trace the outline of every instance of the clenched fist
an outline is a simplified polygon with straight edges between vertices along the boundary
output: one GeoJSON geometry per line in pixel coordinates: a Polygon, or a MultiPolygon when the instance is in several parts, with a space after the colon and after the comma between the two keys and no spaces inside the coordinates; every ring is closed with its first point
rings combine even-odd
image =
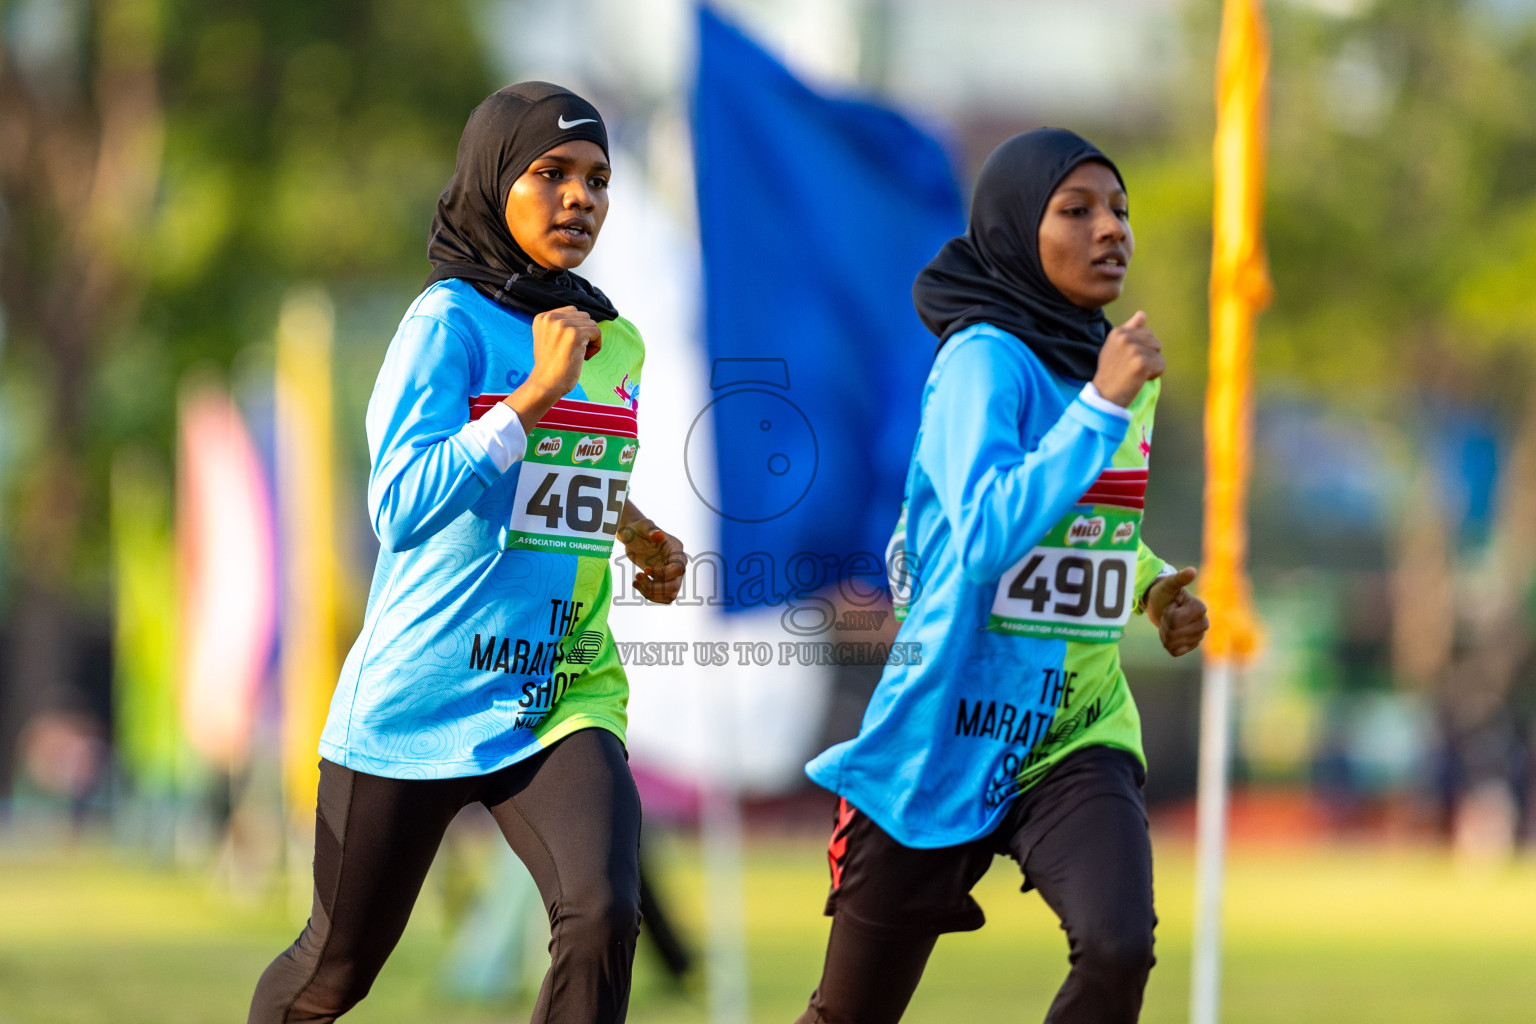
{"type": "Polygon", "coordinates": [[[534,366],[530,376],[504,401],[517,412],[525,430],[529,432],[557,401],[577,385],[585,362],[601,351],[601,326],[587,314],[571,305],[537,314],[532,323],[534,366]]]}
{"type": "Polygon", "coordinates": [[[1093,379],[1094,386],[1105,399],[1123,407],[1129,407],[1145,383],[1162,375],[1165,365],[1160,342],[1146,325],[1146,314],[1139,310],[1123,324],[1110,332],[1100,352],[1096,374],[1093,379]]]}

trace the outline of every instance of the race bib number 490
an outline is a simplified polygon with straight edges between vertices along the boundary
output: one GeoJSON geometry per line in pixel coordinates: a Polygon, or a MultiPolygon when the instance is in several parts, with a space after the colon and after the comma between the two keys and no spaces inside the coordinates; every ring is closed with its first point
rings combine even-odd
{"type": "MultiPolygon", "coordinates": [[[[607,558],[611,552],[638,447],[635,412],[626,406],[562,399],[546,414],[529,434],[506,537],[505,547],[607,558]]],[[[475,402],[477,408],[490,396],[483,396],[475,402]]]]}
{"type": "Polygon", "coordinates": [[[1137,490],[1144,495],[1146,472],[1141,470],[1136,481],[1106,488],[1106,479],[1137,472],[1108,470],[1086,497],[1055,526],[1041,542],[1005,572],[995,592],[989,620],[990,630],[1016,635],[1102,643],[1119,641],[1133,607],[1141,509],[1099,503],[1122,500],[1117,491],[1137,490]]]}

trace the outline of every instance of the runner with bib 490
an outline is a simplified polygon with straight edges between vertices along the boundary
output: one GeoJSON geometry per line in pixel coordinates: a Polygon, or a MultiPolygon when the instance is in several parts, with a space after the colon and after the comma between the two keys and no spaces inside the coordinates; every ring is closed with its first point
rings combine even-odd
{"type": "Polygon", "coordinates": [[[940,342],[922,397],[921,420],[890,560],[902,641],[921,651],[921,660],[887,667],[855,739],[829,749],[807,765],[809,777],[841,797],[830,847],[832,925],[822,980],[800,1022],[883,1024],[900,1020],[939,934],[982,927],[983,912],[968,893],[998,854],[1009,855],[1064,923],[1072,967],[1046,1018],[1051,1024],[1129,1024],[1137,1019],[1153,955],[1152,864],[1142,791],[1145,769],[1137,710],[1119,660],[1118,641],[1132,613],[1145,611],[1174,657],[1194,651],[1208,627],[1204,605],[1186,589],[1196,570],[1172,571],[1140,537],[1163,355],[1143,312],[1112,328],[1100,310],[1119,296],[1134,247],[1125,185],[1112,161],[1071,131],[1044,129],[1011,138],[990,156],[977,179],[968,233],[947,243],[917,279],[913,296],[922,319],[940,342]]]}

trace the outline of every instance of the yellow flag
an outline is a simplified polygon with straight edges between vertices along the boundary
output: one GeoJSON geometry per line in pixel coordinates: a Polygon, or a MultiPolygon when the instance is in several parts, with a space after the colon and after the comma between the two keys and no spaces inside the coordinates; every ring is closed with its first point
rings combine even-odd
{"type": "Polygon", "coordinates": [[[1246,515],[1252,429],[1252,357],[1256,316],[1272,297],[1262,238],[1269,56],[1269,39],[1259,0],[1225,0],[1217,68],[1217,124],[1214,146],[1215,183],[1209,375],[1205,423],[1206,451],[1202,593],[1210,608],[1212,628],[1203,646],[1207,657],[1244,659],[1255,651],[1258,635],[1246,570],[1248,540],[1246,515]]]}
{"type": "Polygon", "coordinates": [[[337,563],[334,510],[331,353],[334,315],[328,298],[317,291],[292,294],[283,305],[278,329],[275,390],[278,491],[281,523],[283,584],[281,625],[282,731],[284,794],[291,825],[301,831],[312,823],[318,783],[318,743],[339,671],[337,652],[337,563]]]}

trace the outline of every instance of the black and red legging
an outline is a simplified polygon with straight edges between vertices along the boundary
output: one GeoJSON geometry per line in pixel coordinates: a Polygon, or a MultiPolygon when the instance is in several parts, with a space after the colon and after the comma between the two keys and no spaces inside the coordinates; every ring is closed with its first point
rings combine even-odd
{"type": "Polygon", "coordinates": [[[551,922],[551,965],[538,996],[532,1021],[553,1024],[623,1021],[627,1012],[632,964],[640,922],[638,849],[641,817],[640,802],[621,742],[605,729],[586,729],[572,734],[539,754],[489,775],[435,780],[404,780],[368,775],[322,760],[316,831],[313,910],[302,935],[263,972],[251,1004],[248,1024],[318,1024],[335,1020],[364,997],[399,939],[449,822],[469,803],[483,803],[537,884],[551,922]]]}
{"type": "Polygon", "coordinates": [[[1138,758],[1122,750],[1091,745],[1064,758],[1040,783],[1019,797],[993,833],[956,847],[906,848],[846,800],[840,801],[829,851],[832,882],[826,910],[833,918],[821,981],[797,1024],[894,1024],[902,1018],[940,934],[981,928],[986,918],[970,892],[999,854],[1013,858],[1023,870],[1026,888],[1035,888],[1060,919],[1068,937],[1070,970],[1045,1018],[1047,1024],[1136,1024],[1149,972],[1155,963],[1152,854],[1141,787],[1145,775],[1138,758]]]}

